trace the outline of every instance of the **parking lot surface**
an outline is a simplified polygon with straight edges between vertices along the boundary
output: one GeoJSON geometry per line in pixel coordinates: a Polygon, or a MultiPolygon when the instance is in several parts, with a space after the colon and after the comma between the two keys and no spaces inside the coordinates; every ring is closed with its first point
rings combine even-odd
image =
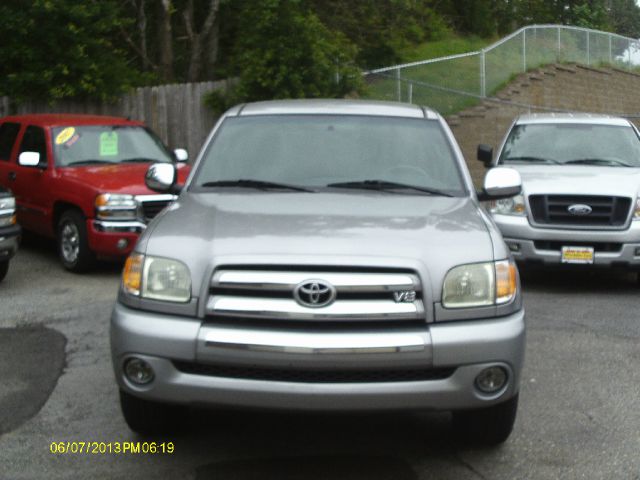
{"type": "Polygon", "coordinates": [[[64,271],[57,261],[54,246],[40,239],[28,237],[13,262],[7,279],[0,285],[0,479],[68,478],[285,479],[412,479],[640,478],[640,288],[633,274],[598,272],[523,271],[528,327],[528,343],[516,429],[508,442],[498,449],[475,449],[456,445],[452,438],[447,413],[338,415],[192,410],[187,431],[165,438],[143,439],[132,433],[122,419],[110,362],[108,336],[109,317],[119,283],[119,264],[103,264],[92,274],[76,275],[64,271]],[[174,453],[51,453],[51,442],[144,442],[173,442],[174,453]]]}

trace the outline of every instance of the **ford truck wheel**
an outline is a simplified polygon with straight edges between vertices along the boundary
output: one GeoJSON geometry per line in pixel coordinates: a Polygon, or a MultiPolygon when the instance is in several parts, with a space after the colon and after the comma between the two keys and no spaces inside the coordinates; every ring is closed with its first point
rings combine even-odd
{"type": "Polygon", "coordinates": [[[2,281],[5,277],[8,271],[9,263],[9,261],[7,260],[5,261],[0,261],[0,281],[2,281]]]}
{"type": "Polygon", "coordinates": [[[183,413],[183,407],[175,405],[161,403],[142,399],[120,390],[120,399],[121,409],[126,422],[130,429],[142,435],[147,435],[173,433],[177,431],[183,425],[180,419],[183,413]]]}
{"type": "Polygon", "coordinates": [[[57,232],[58,253],[63,265],[67,270],[78,273],[90,270],[95,264],[96,259],[94,253],[89,249],[85,218],[79,211],[73,210],[67,210],[62,214],[58,223],[57,232]]]}
{"type": "Polygon", "coordinates": [[[512,431],[515,421],[518,403],[518,395],[516,395],[509,400],[503,403],[486,408],[453,412],[453,428],[457,439],[463,443],[488,446],[494,446],[506,441],[512,431]]]}

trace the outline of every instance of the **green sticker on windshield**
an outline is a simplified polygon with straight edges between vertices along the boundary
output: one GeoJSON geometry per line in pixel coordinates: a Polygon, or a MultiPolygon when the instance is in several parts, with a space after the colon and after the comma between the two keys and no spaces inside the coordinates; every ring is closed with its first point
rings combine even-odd
{"type": "Polygon", "coordinates": [[[112,131],[113,132],[104,132],[100,134],[100,156],[113,156],[118,155],[118,136],[116,132],[112,131]]]}

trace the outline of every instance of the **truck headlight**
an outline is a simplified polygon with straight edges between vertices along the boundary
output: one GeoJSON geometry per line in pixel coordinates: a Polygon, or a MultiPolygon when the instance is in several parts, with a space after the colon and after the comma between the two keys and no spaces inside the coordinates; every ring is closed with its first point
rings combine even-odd
{"type": "Polygon", "coordinates": [[[636,200],[633,217],[632,216],[633,220],[640,220],[640,198],[637,198],[636,200]]]}
{"type": "Polygon", "coordinates": [[[97,196],[95,200],[96,218],[104,220],[128,220],[137,219],[137,214],[138,205],[133,195],[123,194],[105,193],[97,196]]]}
{"type": "Polygon", "coordinates": [[[517,292],[517,269],[512,260],[503,260],[501,261],[462,265],[455,267],[448,272],[444,281],[442,297],[442,305],[446,308],[465,308],[497,305],[507,303],[513,299],[517,292]]]}
{"type": "Polygon", "coordinates": [[[526,212],[524,196],[520,194],[513,197],[498,200],[494,200],[487,203],[487,209],[492,214],[520,216],[524,216],[526,212]]]}
{"type": "Polygon", "coordinates": [[[170,259],[143,255],[135,253],[128,257],[123,273],[122,284],[124,291],[131,295],[138,296],[145,298],[173,302],[187,303],[191,298],[191,281],[189,269],[181,262],[170,259]]]}
{"type": "Polygon", "coordinates": [[[0,227],[10,226],[16,223],[15,209],[16,205],[14,197],[4,197],[0,199],[0,227]]]}

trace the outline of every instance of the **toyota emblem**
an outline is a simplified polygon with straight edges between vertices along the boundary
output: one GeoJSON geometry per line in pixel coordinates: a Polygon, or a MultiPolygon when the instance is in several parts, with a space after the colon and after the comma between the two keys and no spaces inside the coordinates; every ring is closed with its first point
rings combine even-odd
{"type": "Polygon", "coordinates": [[[336,289],[332,285],[325,281],[321,280],[310,279],[302,282],[296,286],[293,292],[293,296],[297,303],[305,307],[314,308],[320,308],[330,305],[336,299],[336,289]]]}
{"type": "Polygon", "coordinates": [[[584,216],[588,215],[592,213],[592,207],[588,205],[584,204],[574,204],[567,207],[568,212],[574,215],[580,216],[584,216]]]}

